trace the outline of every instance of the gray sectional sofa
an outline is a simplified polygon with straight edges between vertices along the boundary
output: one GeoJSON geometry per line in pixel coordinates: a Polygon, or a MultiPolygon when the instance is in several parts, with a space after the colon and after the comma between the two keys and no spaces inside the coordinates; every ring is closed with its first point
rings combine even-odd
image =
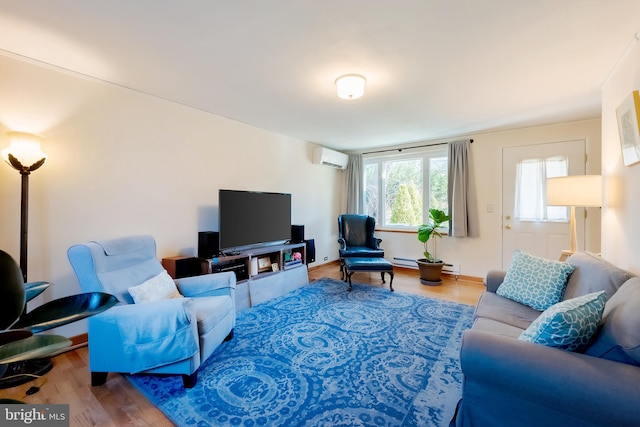
{"type": "Polygon", "coordinates": [[[487,291],[483,293],[476,307],[474,324],[463,336],[460,356],[464,377],[462,398],[450,427],[577,426],[640,426],[640,279],[593,254],[578,252],[568,258],[567,262],[577,266],[568,279],[564,295],[564,300],[603,290],[608,297],[598,329],[586,348],[574,352],[520,340],[519,336],[542,312],[495,294],[507,272],[493,271],[487,275],[487,291]]]}

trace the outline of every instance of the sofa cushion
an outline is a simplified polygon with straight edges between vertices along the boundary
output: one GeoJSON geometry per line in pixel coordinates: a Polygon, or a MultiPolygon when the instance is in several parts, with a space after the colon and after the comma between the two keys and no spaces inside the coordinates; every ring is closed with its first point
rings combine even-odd
{"type": "Polygon", "coordinates": [[[529,306],[534,309],[542,311],[561,301],[563,297],[568,278],[575,269],[573,264],[540,258],[516,249],[513,256],[512,263],[507,271],[503,283],[497,288],[497,294],[529,306]]]}
{"type": "Polygon", "coordinates": [[[196,310],[196,315],[199,335],[205,335],[212,329],[220,323],[224,317],[233,312],[233,303],[230,296],[226,295],[222,296],[214,296],[195,298],[194,299],[196,310]]]}
{"type": "Polygon", "coordinates": [[[484,331],[516,339],[520,336],[524,329],[505,323],[504,323],[491,319],[479,317],[480,318],[476,318],[473,324],[472,329],[482,331],[484,331]]]}
{"type": "Polygon", "coordinates": [[[520,340],[573,351],[586,346],[598,327],[606,302],[606,295],[604,291],[600,291],[560,302],[545,310],[538,319],[534,320],[531,324],[520,336],[520,340]]]}
{"type": "Polygon", "coordinates": [[[474,318],[487,318],[519,328],[523,330],[527,328],[534,320],[540,316],[541,312],[507,298],[502,297],[492,292],[484,292],[481,296],[476,306],[474,314],[474,318]]]}
{"type": "Polygon", "coordinates": [[[611,298],[614,293],[628,280],[634,276],[630,273],[617,267],[595,254],[584,252],[576,252],[567,259],[567,262],[577,267],[568,280],[565,292],[564,299],[570,299],[582,295],[603,290],[607,293],[607,297],[611,298]]]}
{"type": "Polygon", "coordinates": [[[593,356],[611,360],[640,366],[640,278],[634,277],[628,281],[610,298],[605,307],[600,328],[589,345],[583,353],[593,356]]]}
{"type": "Polygon", "coordinates": [[[351,257],[384,257],[384,250],[380,249],[376,249],[368,247],[362,246],[351,246],[347,249],[340,249],[339,251],[340,257],[344,258],[351,257]]]}

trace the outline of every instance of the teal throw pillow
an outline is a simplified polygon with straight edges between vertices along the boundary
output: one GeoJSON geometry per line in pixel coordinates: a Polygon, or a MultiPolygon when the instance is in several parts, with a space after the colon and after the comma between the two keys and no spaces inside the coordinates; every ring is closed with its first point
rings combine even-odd
{"type": "Polygon", "coordinates": [[[497,294],[504,297],[529,306],[539,311],[543,311],[562,300],[569,277],[576,267],[568,263],[540,258],[516,249],[513,256],[512,263],[507,272],[503,282],[496,291],[497,294]]]}
{"type": "Polygon", "coordinates": [[[597,329],[603,313],[606,301],[605,291],[600,291],[560,302],[547,309],[522,332],[518,339],[551,347],[555,347],[570,351],[578,350],[586,346],[597,329]]]}

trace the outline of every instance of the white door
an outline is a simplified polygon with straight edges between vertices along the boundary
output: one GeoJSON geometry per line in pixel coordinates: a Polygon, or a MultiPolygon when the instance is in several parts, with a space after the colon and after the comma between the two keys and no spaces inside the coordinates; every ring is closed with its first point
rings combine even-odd
{"type": "MultiPolygon", "coordinates": [[[[585,174],[586,140],[571,141],[503,148],[503,207],[502,228],[503,270],[509,267],[514,250],[519,249],[533,255],[549,259],[559,259],[562,251],[570,248],[569,208],[555,207],[545,210],[542,219],[537,213],[542,211],[537,209],[535,214],[531,214],[535,200],[544,199],[546,184],[545,179],[539,179],[539,174],[548,176],[581,175],[585,174]],[[534,181],[545,186],[536,191],[534,181]]],[[[578,240],[578,248],[584,248],[584,208],[576,208],[576,225],[578,240]]]]}

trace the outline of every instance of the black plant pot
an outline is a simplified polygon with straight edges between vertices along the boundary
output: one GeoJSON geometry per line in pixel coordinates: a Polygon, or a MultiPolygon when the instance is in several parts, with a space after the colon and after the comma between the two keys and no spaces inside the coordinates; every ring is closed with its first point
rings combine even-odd
{"type": "Polygon", "coordinates": [[[441,261],[435,262],[429,261],[424,258],[422,259],[418,259],[417,262],[419,268],[420,276],[420,280],[423,285],[432,286],[436,286],[441,284],[442,282],[441,274],[444,263],[441,261]]]}

